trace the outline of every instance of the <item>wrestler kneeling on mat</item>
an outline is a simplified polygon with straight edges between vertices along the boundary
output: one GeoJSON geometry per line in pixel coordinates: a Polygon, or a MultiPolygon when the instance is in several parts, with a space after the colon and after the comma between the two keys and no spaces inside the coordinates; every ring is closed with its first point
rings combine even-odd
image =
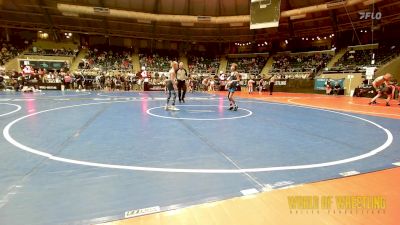
{"type": "MultiPolygon", "coordinates": [[[[389,87],[390,85],[389,81],[390,82],[392,75],[388,73],[384,75],[377,77],[372,83],[372,85],[377,94],[369,103],[371,106],[371,104],[375,104],[377,103],[376,100],[380,97],[382,96],[382,92],[385,87],[389,87]]],[[[386,106],[390,106],[389,102],[392,96],[392,95],[388,96],[388,97],[386,101],[386,106]]],[[[394,93],[394,89],[392,88],[393,93],[394,93]]]]}
{"type": "Polygon", "coordinates": [[[390,106],[389,101],[390,103],[390,100],[394,98],[395,88],[394,86],[390,85],[391,86],[387,86],[382,89],[381,92],[382,95],[386,95],[387,97],[386,102],[386,106],[390,106]]]}

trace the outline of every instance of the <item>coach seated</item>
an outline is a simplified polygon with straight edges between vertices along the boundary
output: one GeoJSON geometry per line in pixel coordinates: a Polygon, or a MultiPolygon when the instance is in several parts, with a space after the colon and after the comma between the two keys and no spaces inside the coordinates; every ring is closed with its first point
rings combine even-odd
{"type": "Polygon", "coordinates": [[[332,93],[335,95],[342,95],[344,94],[344,90],[341,86],[339,82],[336,82],[334,86],[333,85],[332,93]]]}

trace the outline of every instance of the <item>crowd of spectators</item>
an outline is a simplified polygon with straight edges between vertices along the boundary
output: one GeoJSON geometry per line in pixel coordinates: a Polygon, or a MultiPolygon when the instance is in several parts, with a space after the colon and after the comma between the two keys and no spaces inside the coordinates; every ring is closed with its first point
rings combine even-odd
{"type": "Polygon", "coordinates": [[[33,88],[33,90],[39,90],[38,85],[42,83],[60,83],[62,79],[61,74],[57,72],[49,72],[45,69],[34,70],[29,68],[29,71],[24,68],[23,72],[19,73],[15,71],[6,71],[8,72],[2,71],[0,74],[3,80],[3,84],[1,88],[3,89],[19,91],[33,88]]]}
{"type": "Polygon", "coordinates": [[[379,43],[379,48],[377,49],[377,53],[375,57],[375,58],[379,65],[383,65],[383,64],[400,55],[400,41],[391,41],[389,42],[385,42],[379,43]]]}
{"type": "Polygon", "coordinates": [[[375,51],[371,49],[367,50],[354,50],[348,51],[335,63],[335,67],[339,67],[342,70],[350,70],[358,68],[360,68],[371,65],[371,62],[373,54],[375,54],[375,51]]]}
{"type": "Polygon", "coordinates": [[[329,70],[338,71],[350,71],[361,72],[365,70],[364,66],[365,67],[372,66],[378,66],[382,65],[387,62],[400,55],[400,42],[382,42],[384,43],[379,43],[379,47],[374,49],[354,50],[350,49],[335,63],[334,67],[329,70]],[[376,61],[372,64],[373,59],[376,61]]]}
{"type": "Polygon", "coordinates": [[[191,53],[188,57],[188,63],[189,73],[192,74],[202,74],[206,73],[207,74],[211,74],[215,75],[216,74],[218,70],[220,65],[220,61],[218,57],[203,56],[199,56],[192,54],[191,53]]]}
{"type": "Polygon", "coordinates": [[[261,71],[265,65],[266,61],[266,57],[243,57],[241,58],[228,58],[228,64],[226,69],[229,71],[230,65],[235,62],[238,66],[238,67],[237,71],[241,73],[247,73],[253,75],[257,75],[261,73],[261,71]]]}
{"type": "Polygon", "coordinates": [[[74,90],[78,91],[91,90],[115,90],[125,88],[124,84],[132,80],[128,74],[114,74],[107,76],[103,73],[95,74],[85,74],[81,72],[72,73],[63,69],[59,71],[48,71],[44,69],[37,70],[34,70],[29,73],[21,72],[23,73],[13,72],[2,72],[0,75],[3,81],[0,89],[4,89],[18,91],[40,91],[41,86],[46,86],[46,84],[55,85],[60,85],[61,90],[74,90]]]}
{"type": "Polygon", "coordinates": [[[0,66],[4,66],[8,61],[18,56],[23,50],[24,49],[19,48],[8,42],[1,42],[0,45],[1,45],[0,60],[0,66]]]}
{"type": "MultiPolygon", "coordinates": [[[[74,73],[68,72],[68,62],[61,66],[66,69],[48,71],[43,67],[30,72],[12,73],[2,73],[2,86],[11,87],[16,90],[20,90],[25,86],[32,86],[37,89],[39,83],[62,83],[68,89],[125,90],[143,90],[143,84],[156,85],[163,85],[169,70],[171,61],[178,61],[178,52],[160,51],[153,53],[143,51],[139,56],[140,66],[146,71],[147,75],[143,77],[143,71],[134,74],[131,57],[132,53],[130,49],[106,46],[108,47],[96,47],[89,48],[86,56],[79,65],[78,70],[74,73]]],[[[269,75],[274,75],[275,79],[310,79],[327,66],[328,62],[332,59],[332,54],[319,52],[314,54],[289,54],[275,56],[269,75]]],[[[192,90],[217,90],[224,85],[224,80],[218,70],[220,63],[220,58],[213,56],[209,56],[199,53],[192,53],[187,55],[189,72],[191,76],[187,84],[192,86],[192,90]]],[[[370,66],[373,54],[375,54],[376,65],[379,65],[386,60],[400,55],[400,48],[393,42],[379,44],[379,48],[364,50],[348,50],[344,55],[335,65],[334,69],[341,71],[359,71],[366,66],[370,66]]],[[[252,77],[259,76],[268,59],[258,55],[257,57],[228,58],[227,71],[232,63],[238,63],[238,73],[245,73],[246,77],[252,77]]],[[[33,47],[29,50],[29,54],[60,56],[77,56],[79,49],[41,49],[33,47]]],[[[2,65],[22,52],[24,48],[18,48],[9,43],[0,42],[2,46],[0,57],[0,64],[2,65]]]]}
{"type": "Polygon", "coordinates": [[[274,62],[270,71],[270,75],[274,75],[283,79],[308,79],[312,78],[317,75],[317,73],[327,66],[328,62],[332,59],[333,55],[326,53],[316,53],[311,55],[282,55],[274,57],[274,62]]]}
{"type": "Polygon", "coordinates": [[[318,53],[313,55],[296,55],[292,56],[288,55],[274,57],[274,61],[271,72],[309,72],[313,73],[317,72],[326,67],[327,63],[332,59],[332,54],[318,53]]]}
{"type": "Polygon", "coordinates": [[[63,48],[59,49],[44,49],[33,46],[27,50],[29,51],[24,54],[29,55],[34,55],[53,56],[67,56],[76,57],[79,51],[79,49],[78,48],[74,49],[67,49],[63,48]]]}
{"type": "Polygon", "coordinates": [[[89,49],[86,55],[82,61],[79,65],[79,69],[89,70],[106,71],[112,70],[125,71],[131,71],[133,63],[132,62],[131,54],[130,50],[123,48],[109,48],[105,49],[96,48],[89,49]]]}
{"type": "Polygon", "coordinates": [[[14,90],[16,91],[31,90],[40,91],[41,87],[48,85],[58,85],[61,89],[78,91],[83,90],[125,91],[138,90],[144,90],[144,85],[158,85],[164,87],[167,73],[156,73],[144,71],[133,73],[125,71],[110,71],[106,72],[102,71],[85,70],[81,70],[74,72],[69,72],[67,68],[64,68],[60,70],[48,71],[45,69],[34,69],[29,66],[25,66],[21,73],[15,72],[0,72],[1,80],[0,89],[14,90]]]}
{"type": "Polygon", "coordinates": [[[168,72],[170,68],[170,62],[173,61],[178,61],[178,54],[163,52],[159,51],[161,52],[155,53],[143,53],[139,54],[140,64],[141,67],[145,67],[147,71],[162,72],[168,72]]]}

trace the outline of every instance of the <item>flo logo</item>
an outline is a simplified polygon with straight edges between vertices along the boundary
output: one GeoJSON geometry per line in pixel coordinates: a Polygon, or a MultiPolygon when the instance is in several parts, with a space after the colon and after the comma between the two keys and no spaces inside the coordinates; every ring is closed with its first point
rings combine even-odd
{"type": "Polygon", "coordinates": [[[382,17],[382,13],[380,12],[372,13],[374,12],[367,12],[363,11],[365,12],[359,12],[360,18],[362,20],[369,20],[367,19],[380,20],[382,17]]]}

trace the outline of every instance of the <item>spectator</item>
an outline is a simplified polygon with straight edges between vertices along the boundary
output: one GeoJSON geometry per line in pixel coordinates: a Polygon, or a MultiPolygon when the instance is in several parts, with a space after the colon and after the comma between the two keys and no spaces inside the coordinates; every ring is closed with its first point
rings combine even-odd
{"type": "Polygon", "coordinates": [[[339,82],[340,81],[336,81],[335,86],[333,88],[333,94],[335,95],[339,95],[340,92],[342,88],[339,82]]]}
{"type": "Polygon", "coordinates": [[[71,77],[69,73],[62,72],[61,75],[62,76],[64,77],[64,81],[65,89],[67,90],[71,88],[72,77],[71,77]]]}
{"type": "Polygon", "coordinates": [[[331,80],[329,79],[327,79],[326,83],[325,81],[325,86],[326,94],[329,95],[330,95],[332,91],[332,87],[331,80]]]}
{"type": "Polygon", "coordinates": [[[7,88],[6,87],[4,80],[5,81],[3,74],[0,74],[0,90],[7,88]]]}
{"type": "Polygon", "coordinates": [[[254,87],[255,81],[252,79],[251,78],[248,82],[248,92],[249,94],[253,93],[254,89],[254,87]]]}

